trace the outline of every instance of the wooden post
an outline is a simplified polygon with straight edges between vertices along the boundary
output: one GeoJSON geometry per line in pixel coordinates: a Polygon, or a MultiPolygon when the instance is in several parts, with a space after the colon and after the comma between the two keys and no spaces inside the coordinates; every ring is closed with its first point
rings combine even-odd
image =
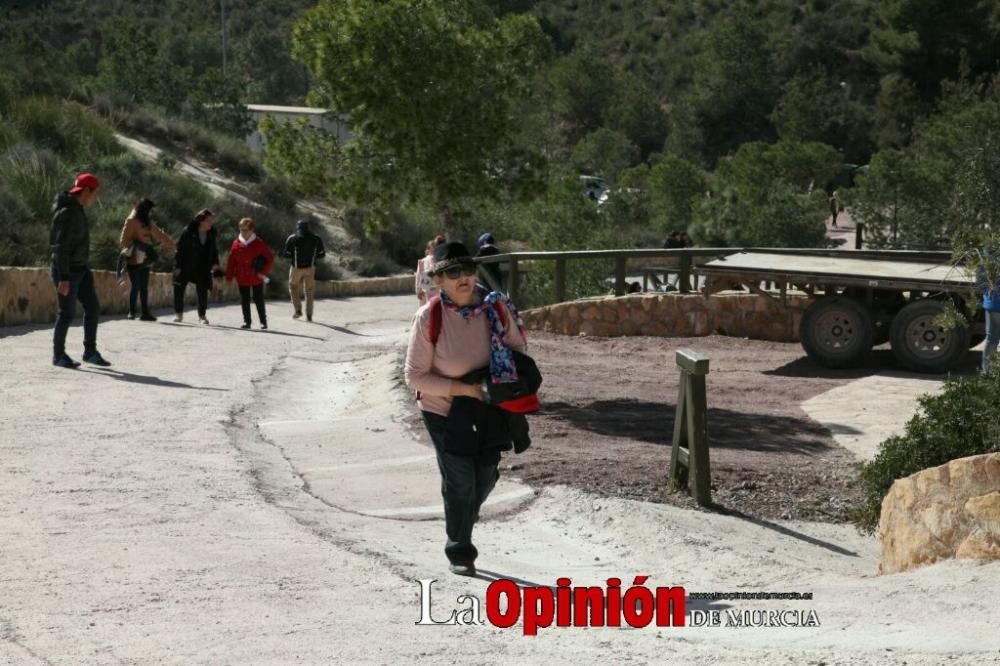
{"type": "Polygon", "coordinates": [[[625,278],[626,270],[626,257],[615,257],[615,296],[623,296],[626,292],[625,278]]]}
{"type": "Polygon", "coordinates": [[[856,224],[855,245],[854,249],[858,250],[862,249],[863,243],[863,239],[865,224],[861,222],[857,222],[856,224]]]}
{"type": "Polygon", "coordinates": [[[680,261],[678,277],[678,292],[684,294],[690,293],[691,289],[690,277],[692,270],[692,256],[685,254],[680,257],[680,261]]]}
{"type": "Polygon", "coordinates": [[[709,371],[709,357],[687,349],[676,351],[676,362],[681,371],[678,399],[676,404],[669,476],[671,487],[675,489],[688,489],[700,506],[711,505],[711,479],[708,447],[706,377],[709,371]]]}
{"type": "Polygon", "coordinates": [[[556,258],[555,273],[555,298],[557,303],[565,301],[566,289],[566,258],[556,258]]]}
{"type": "Polygon", "coordinates": [[[508,294],[512,302],[516,304],[518,300],[519,282],[518,260],[515,258],[510,259],[509,272],[509,290],[508,294]]]}

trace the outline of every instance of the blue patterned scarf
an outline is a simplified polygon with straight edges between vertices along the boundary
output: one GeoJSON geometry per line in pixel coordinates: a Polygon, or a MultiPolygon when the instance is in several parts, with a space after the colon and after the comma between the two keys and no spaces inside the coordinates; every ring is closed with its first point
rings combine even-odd
{"type": "Polygon", "coordinates": [[[518,377],[511,348],[504,342],[504,325],[498,313],[496,304],[501,301],[524,338],[525,334],[524,323],[516,309],[507,296],[499,292],[492,292],[478,282],[475,286],[475,303],[465,306],[459,306],[451,300],[442,289],[441,298],[443,306],[457,313],[465,319],[478,316],[485,312],[487,316],[490,330],[490,370],[491,380],[495,383],[508,383],[516,381],[518,377]]]}

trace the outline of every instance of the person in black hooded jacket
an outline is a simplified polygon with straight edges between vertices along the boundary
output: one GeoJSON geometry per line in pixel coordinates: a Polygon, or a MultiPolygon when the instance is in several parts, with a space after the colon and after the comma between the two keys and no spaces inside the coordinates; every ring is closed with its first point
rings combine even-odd
{"type": "Polygon", "coordinates": [[[184,298],[187,284],[191,281],[196,287],[198,313],[200,322],[207,325],[207,310],[208,292],[212,283],[212,278],[221,276],[221,272],[217,242],[217,233],[213,226],[214,218],[213,213],[206,208],[198,212],[178,239],[175,256],[174,283],[174,296],[175,322],[183,321],[184,298]]]}
{"type": "Polygon", "coordinates": [[[84,209],[96,201],[100,182],[94,174],[84,173],[77,177],[71,189],[58,195],[54,204],[50,235],[51,259],[50,274],[57,291],[58,313],[54,329],[53,350],[53,365],[65,368],[76,368],[80,364],[66,354],[65,343],[69,327],[75,316],[76,300],[80,301],[84,308],[84,361],[99,366],[111,366],[97,350],[96,343],[100,306],[89,262],[90,239],[88,222],[84,209]]]}
{"type": "Polygon", "coordinates": [[[302,291],[306,292],[306,321],[313,321],[313,302],[316,291],[316,261],[326,256],[326,250],[323,246],[323,239],[312,232],[308,220],[299,220],[295,226],[295,232],[285,242],[285,249],[280,255],[293,261],[288,273],[288,294],[292,300],[292,319],[297,319],[302,316],[302,291]]]}

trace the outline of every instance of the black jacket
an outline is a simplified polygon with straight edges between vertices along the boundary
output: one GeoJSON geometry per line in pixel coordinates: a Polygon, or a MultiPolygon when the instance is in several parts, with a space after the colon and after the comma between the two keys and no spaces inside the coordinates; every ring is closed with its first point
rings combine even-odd
{"type": "Polygon", "coordinates": [[[514,350],[513,354],[519,376],[518,381],[510,384],[494,384],[488,381],[489,367],[477,369],[461,377],[460,381],[471,384],[478,384],[486,381],[490,403],[462,396],[454,398],[448,418],[448,427],[445,437],[445,450],[460,455],[477,455],[492,449],[504,451],[513,448],[519,454],[530,446],[529,426],[525,415],[508,412],[493,404],[537,392],[542,382],[540,371],[531,357],[514,350]]]}
{"type": "Polygon", "coordinates": [[[447,420],[447,427],[444,438],[444,447],[447,452],[459,455],[471,456],[480,455],[492,450],[506,451],[514,447],[515,453],[521,453],[529,447],[531,442],[527,420],[524,415],[509,413],[495,406],[470,397],[458,396],[453,399],[447,420]]]}
{"type": "Polygon", "coordinates": [[[175,256],[175,267],[181,269],[181,273],[186,279],[198,282],[207,282],[211,280],[211,274],[212,266],[220,264],[217,243],[217,230],[213,227],[206,232],[206,242],[202,244],[199,237],[199,222],[192,220],[178,239],[175,256]]]}
{"type": "Polygon", "coordinates": [[[295,234],[288,236],[282,256],[292,260],[296,268],[307,268],[315,265],[316,260],[325,256],[325,249],[321,238],[307,229],[298,229],[295,234]]]}
{"type": "MultiPolygon", "coordinates": [[[[502,290],[503,286],[501,266],[499,263],[492,263],[488,264],[481,264],[481,268],[488,273],[495,281],[496,287],[502,290]]],[[[479,249],[476,256],[479,257],[494,256],[502,253],[496,245],[485,245],[479,249]]]]}
{"type": "Polygon", "coordinates": [[[55,281],[68,280],[71,271],[89,268],[89,251],[90,247],[89,226],[84,210],[77,198],[64,191],[56,197],[53,206],[53,215],[50,233],[51,261],[55,281]]]}

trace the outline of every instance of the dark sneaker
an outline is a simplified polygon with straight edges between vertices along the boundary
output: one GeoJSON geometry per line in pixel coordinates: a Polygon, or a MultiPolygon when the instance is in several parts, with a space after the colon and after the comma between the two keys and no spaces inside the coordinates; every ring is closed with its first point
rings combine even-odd
{"type": "Polygon", "coordinates": [[[156,317],[148,313],[146,313],[140,316],[141,321],[157,321],[156,317]]]}
{"type": "Polygon", "coordinates": [[[293,314],[293,319],[300,319],[302,315],[300,315],[302,314],[297,312],[293,314]]]}
{"type": "Polygon", "coordinates": [[[267,324],[265,323],[266,324],[261,324],[260,327],[261,330],[267,330],[267,324]]]}
{"type": "Polygon", "coordinates": [[[469,560],[467,561],[450,563],[449,568],[450,572],[457,575],[466,576],[476,576],[476,569],[473,561],[469,560]]]}
{"type": "Polygon", "coordinates": [[[111,363],[104,359],[99,352],[95,351],[93,352],[85,353],[83,357],[83,361],[91,364],[103,367],[111,366],[111,363]]]}
{"type": "Polygon", "coordinates": [[[53,365],[59,367],[65,368],[72,369],[79,367],[80,363],[74,360],[66,354],[58,357],[53,358],[53,365]]]}
{"type": "Polygon", "coordinates": [[[242,324],[240,328],[243,329],[249,329],[251,328],[251,324],[249,322],[242,324]]]}
{"type": "Polygon", "coordinates": [[[127,318],[128,320],[132,320],[136,319],[136,315],[135,314],[130,312],[129,314],[128,312],[127,318]]]}

